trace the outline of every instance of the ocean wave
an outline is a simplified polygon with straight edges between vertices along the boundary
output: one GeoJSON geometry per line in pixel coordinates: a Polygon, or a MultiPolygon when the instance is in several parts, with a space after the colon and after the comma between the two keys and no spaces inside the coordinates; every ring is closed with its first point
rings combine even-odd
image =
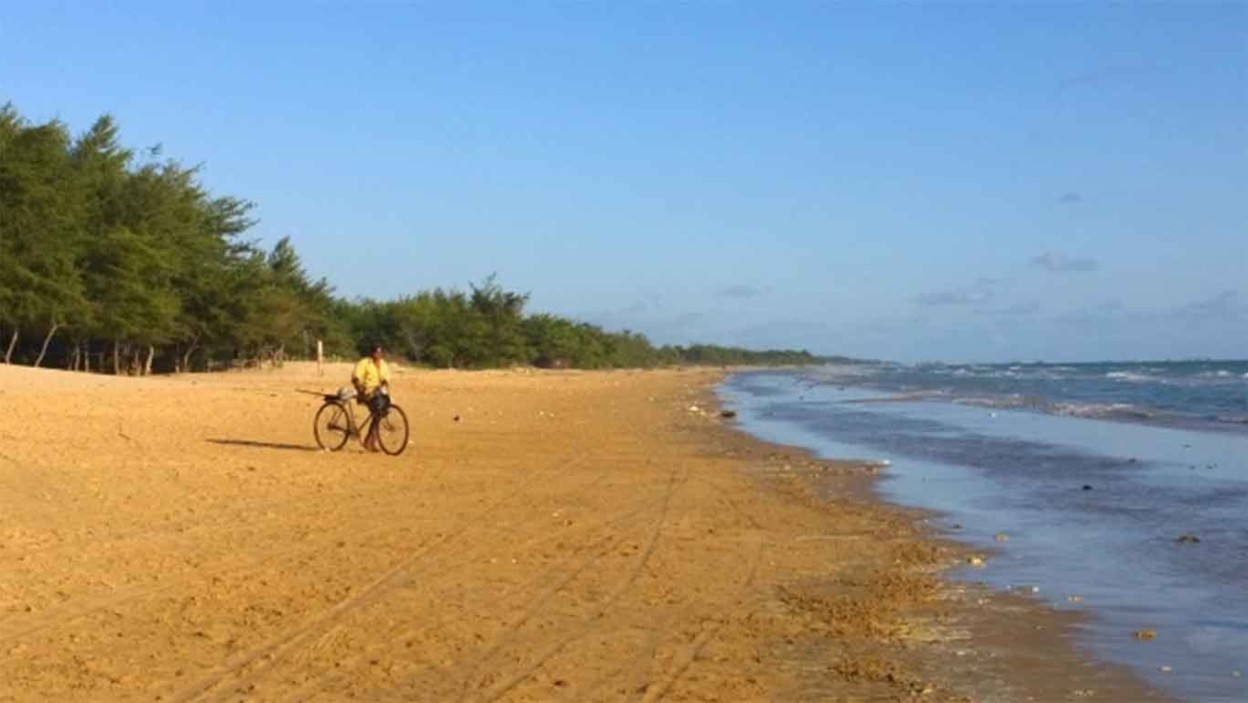
{"type": "Polygon", "coordinates": [[[1008,410],[1028,410],[1073,417],[1092,418],[1110,418],[1143,420],[1158,417],[1159,413],[1154,409],[1128,403],[1052,402],[1042,397],[1022,394],[1012,394],[996,396],[977,396],[956,398],[952,401],[957,404],[1008,410]]]}
{"type": "Polygon", "coordinates": [[[840,401],[845,404],[864,404],[897,403],[925,401],[937,398],[947,397],[947,393],[940,389],[933,390],[913,391],[869,398],[857,398],[840,401]]]}
{"type": "MultiPolygon", "coordinates": [[[[1248,415],[1230,414],[1209,415],[1201,419],[1193,416],[1144,405],[1120,402],[1056,402],[1039,396],[1023,394],[1004,394],[954,397],[948,398],[952,404],[988,408],[994,410],[1034,412],[1075,418],[1109,420],[1180,426],[1230,426],[1237,428],[1248,427],[1248,415]]],[[[905,397],[895,396],[887,400],[907,400],[905,397]]]]}
{"type": "Polygon", "coordinates": [[[1131,382],[1155,382],[1159,380],[1155,377],[1144,373],[1131,372],[1125,371],[1112,371],[1105,374],[1105,378],[1115,380],[1131,382]]]}
{"type": "Polygon", "coordinates": [[[1157,412],[1151,409],[1127,403],[1068,403],[1052,403],[1048,409],[1055,414],[1077,417],[1092,418],[1118,418],[1149,419],[1157,416],[1157,412]]]}
{"type": "Polygon", "coordinates": [[[1049,403],[1042,398],[1017,394],[1008,395],[960,397],[951,401],[957,404],[1002,409],[1037,409],[1044,410],[1049,407],[1049,403]]]}
{"type": "Polygon", "coordinates": [[[987,379],[1019,379],[1026,378],[1025,374],[1019,371],[1011,369],[988,369],[982,371],[966,374],[954,374],[957,375],[964,375],[987,379]]]}

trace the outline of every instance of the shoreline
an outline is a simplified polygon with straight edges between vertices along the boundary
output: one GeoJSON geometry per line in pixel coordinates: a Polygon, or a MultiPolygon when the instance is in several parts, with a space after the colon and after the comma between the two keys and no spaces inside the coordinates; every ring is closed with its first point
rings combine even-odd
{"type": "Polygon", "coordinates": [[[921,514],[884,503],[873,492],[869,466],[813,460],[798,450],[762,443],[705,411],[724,372],[707,370],[583,372],[495,371],[474,373],[402,372],[395,379],[396,399],[412,420],[416,444],[398,459],[366,455],[354,448],[332,455],[309,447],[315,400],[292,389],[337,386],[349,370],[292,364],[283,370],[146,379],[113,379],[0,367],[1,403],[24,434],[5,432],[0,461],[0,684],[0,699],[121,700],[248,698],[258,700],[703,700],[1055,700],[1092,695],[1113,700],[1156,700],[1121,671],[1052,652],[1074,652],[1052,614],[1026,603],[956,592],[940,575],[958,552],[924,529],[921,514]],[[1020,621],[1033,627],[1019,652],[994,644],[1017,636],[1020,621]]]}
{"type": "MultiPolygon", "coordinates": [[[[947,572],[966,567],[968,557],[992,553],[992,548],[976,549],[950,535],[936,533],[930,522],[939,515],[934,511],[892,503],[877,487],[886,468],[853,460],[819,458],[804,447],[772,443],[749,434],[733,417],[729,423],[716,426],[713,431],[726,434],[721,442],[756,445],[755,451],[769,457],[783,456],[782,470],[791,470],[804,491],[819,502],[860,501],[909,523],[916,541],[934,546],[938,553],[929,573],[935,575],[937,593],[931,601],[912,599],[904,606],[916,636],[910,643],[896,642],[900,659],[913,666],[919,677],[935,682],[951,700],[1021,700],[1044,701],[1090,699],[1144,701],[1172,701],[1176,699],[1150,686],[1125,665],[1100,659],[1079,646],[1074,629],[1093,615],[1054,609],[1044,603],[1016,594],[992,590],[986,584],[954,579],[947,572]],[[866,471],[852,472],[826,486],[826,470],[830,467],[857,467],[866,471]],[[901,652],[910,644],[917,645],[918,652],[901,652]],[[787,468],[799,464],[804,471],[787,468]]],[[[725,369],[701,397],[701,403],[717,417],[723,406],[715,388],[742,369],[725,369]]],[[[936,689],[921,689],[924,698],[936,689]]]]}

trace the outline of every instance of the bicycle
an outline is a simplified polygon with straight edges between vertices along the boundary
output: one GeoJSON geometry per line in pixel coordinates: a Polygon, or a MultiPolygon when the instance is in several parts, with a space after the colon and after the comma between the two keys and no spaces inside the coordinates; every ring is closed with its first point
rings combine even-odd
{"type": "Polygon", "coordinates": [[[351,401],[355,398],[355,393],[344,391],[337,394],[323,394],[323,402],[314,419],[314,436],[318,445],[324,450],[333,452],[342,449],[351,437],[362,442],[373,424],[379,423],[377,436],[380,447],[388,455],[397,456],[406,449],[410,434],[409,425],[405,412],[398,406],[391,403],[378,416],[370,408],[368,417],[362,425],[356,423],[351,401]]]}

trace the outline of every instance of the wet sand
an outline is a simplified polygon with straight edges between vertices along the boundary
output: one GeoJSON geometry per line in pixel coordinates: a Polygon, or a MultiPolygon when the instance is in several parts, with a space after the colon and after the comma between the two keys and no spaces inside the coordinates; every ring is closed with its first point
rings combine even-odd
{"type": "Polygon", "coordinates": [[[926,535],[920,514],[882,504],[872,495],[872,467],[824,461],[747,438],[713,410],[714,372],[399,372],[394,393],[413,423],[413,445],[399,458],[363,454],[354,443],[337,455],[316,451],[310,432],[317,399],[296,389],[332,389],[346,382],[349,366],[331,367],[320,377],[311,365],[291,364],[282,370],[148,379],[119,379],[0,366],[0,650],[0,700],[1011,700],[1156,700],[1122,669],[1087,661],[1063,635],[1070,621],[1027,602],[942,582],[939,573],[966,555],[926,535]]]}

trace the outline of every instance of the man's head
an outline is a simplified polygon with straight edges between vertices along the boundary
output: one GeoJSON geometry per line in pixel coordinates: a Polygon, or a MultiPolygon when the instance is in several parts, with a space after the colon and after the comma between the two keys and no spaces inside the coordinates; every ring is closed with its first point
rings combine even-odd
{"type": "Polygon", "coordinates": [[[381,360],[383,357],[383,349],[380,343],[374,343],[370,345],[370,356],[375,360],[381,360]]]}

